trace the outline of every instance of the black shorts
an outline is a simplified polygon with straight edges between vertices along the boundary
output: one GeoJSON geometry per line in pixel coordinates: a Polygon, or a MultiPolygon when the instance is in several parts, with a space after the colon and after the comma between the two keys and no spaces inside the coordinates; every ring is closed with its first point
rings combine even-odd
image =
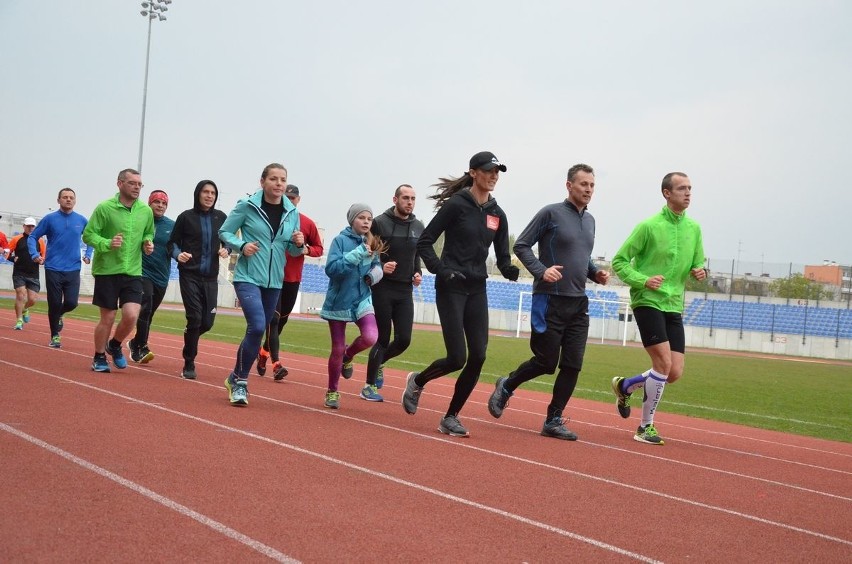
{"type": "Polygon", "coordinates": [[[141,276],[118,275],[100,275],[93,277],[95,278],[92,304],[105,309],[115,310],[127,303],[136,303],[141,304],[143,299],[143,288],[141,276]]]}
{"type": "Polygon", "coordinates": [[[644,348],[663,343],[668,341],[672,352],[685,353],[685,337],[681,313],[664,312],[652,307],[640,306],[633,310],[634,317],[638,326],[644,348]]]}
{"type": "Polygon", "coordinates": [[[25,286],[27,290],[29,290],[38,293],[40,290],[40,279],[37,277],[32,277],[17,275],[13,275],[12,279],[13,283],[13,288],[16,289],[25,286]]]}

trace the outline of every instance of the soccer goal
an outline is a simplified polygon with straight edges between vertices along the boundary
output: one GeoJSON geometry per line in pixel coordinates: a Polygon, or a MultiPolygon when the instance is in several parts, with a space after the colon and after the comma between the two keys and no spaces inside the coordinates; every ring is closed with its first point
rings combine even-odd
{"type": "MultiPolygon", "coordinates": [[[[594,335],[600,337],[600,342],[604,343],[609,334],[611,340],[620,338],[624,347],[627,342],[628,325],[633,322],[633,315],[628,302],[624,301],[595,299],[589,298],[590,326],[590,337],[594,335]],[[613,324],[618,326],[619,331],[614,333],[613,324]]],[[[521,291],[519,294],[516,323],[516,338],[520,337],[522,333],[531,333],[531,312],[532,292],[521,291]]]]}

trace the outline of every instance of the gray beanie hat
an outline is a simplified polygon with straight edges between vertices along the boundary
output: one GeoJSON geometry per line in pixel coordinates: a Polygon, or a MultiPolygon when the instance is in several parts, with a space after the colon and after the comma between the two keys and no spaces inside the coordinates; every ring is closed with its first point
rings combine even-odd
{"type": "Polygon", "coordinates": [[[372,217],[373,213],[370,206],[364,203],[354,203],[349,209],[347,213],[347,220],[349,225],[351,226],[356,217],[361,213],[365,211],[369,212],[372,217]]]}

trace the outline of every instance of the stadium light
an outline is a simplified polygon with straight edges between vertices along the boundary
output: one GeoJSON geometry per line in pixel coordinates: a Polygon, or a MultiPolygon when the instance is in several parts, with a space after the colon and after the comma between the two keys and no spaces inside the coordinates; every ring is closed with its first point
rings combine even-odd
{"type": "Polygon", "coordinates": [[[172,0],[163,0],[159,1],[145,1],[141,2],[142,9],[139,13],[148,20],[147,45],[146,52],[142,107],[139,147],[137,171],[142,172],[142,164],[146,115],[147,95],[147,90],[149,69],[152,23],[154,20],[161,21],[166,21],[167,17],[165,16],[164,12],[168,11],[168,7],[172,2],[172,0]]]}

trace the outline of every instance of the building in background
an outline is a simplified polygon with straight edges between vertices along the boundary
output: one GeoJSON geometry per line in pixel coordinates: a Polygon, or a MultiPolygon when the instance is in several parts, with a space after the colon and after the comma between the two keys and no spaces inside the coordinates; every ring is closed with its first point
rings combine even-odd
{"type": "Polygon", "coordinates": [[[805,265],[803,274],[806,279],[824,284],[837,289],[836,300],[849,302],[852,297],[852,267],[840,265],[833,261],[825,260],[822,265],[805,265]]]}

